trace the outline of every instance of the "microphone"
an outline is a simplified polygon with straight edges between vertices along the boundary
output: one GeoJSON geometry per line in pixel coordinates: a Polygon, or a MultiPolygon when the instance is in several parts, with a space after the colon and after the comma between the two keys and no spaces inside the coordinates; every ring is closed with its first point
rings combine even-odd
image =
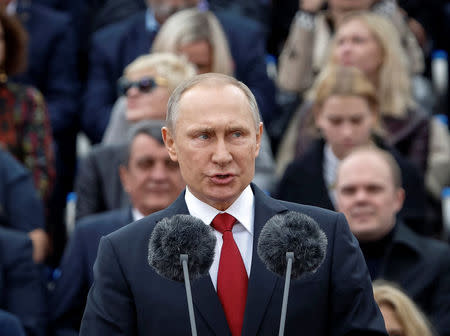
{"type": "Polygon", "coordinates": [[[216,243],[216,238],[211,227],[199,219],[189,215],[176,215],[170,218],[164,218],[156,224],[149,241],[148,258],[149,265],[160,275],[168,279],[180,282],[184,281],[186,290],[192,335],[197,335],[190,283],[190,280],[194,280],[208,273],[209,269],[212,264],[214,257],[214,251],[216,243]]]}
{"type": "Polygon", "coordinates": [[[289,292],[290,278],[297,279],[306,273],[314,273],[324,261],[328,242],[325,234],[321,229],[316,221],[307,215],[294,211],[290,211],[286,213],[276,215],[267,221],[262,230],[258,241],[257,252],[263,262],[269,270],[282,277],[286,274],[279,333],[280,336],[284,334],[284,330],[287,308],[287,304],[289,292]]]}

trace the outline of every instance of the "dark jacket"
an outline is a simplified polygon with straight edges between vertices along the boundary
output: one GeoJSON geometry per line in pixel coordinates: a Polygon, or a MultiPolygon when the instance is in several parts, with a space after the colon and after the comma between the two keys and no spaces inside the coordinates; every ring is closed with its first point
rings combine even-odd
{"type": "Polygon", "coordinates": [[[441,336],[446,336],[450,335],[450,249],[448,245],[433,239],[419,236],[402,223],[398,222],[393,238],[392,244],[387,250],[381,265],[378,277],[387,280],[398,283],[420,307],[427,315],[431,320],[432,324],[441,336]]]}
{"type": "Polygon", "coordinates": [[[50,316],[52,327],[56,332],[57,336],[61,330],[71,330],[74,334],[78,334],[78,332],[89,289],[93,282],[93,268],[97,253],[98,247],[101,237],[106,235],[132,222],[132,218],[131,209],[128,207],[90,216],[84,218],[78,222],[66,248],[59,268],[61,275],[56,282],[56,286],[50,298],[51,315],[50,316]]]}
{"type": "MultiPolygon", "coordinates": [[[[45,288],[42,281],[39,266],[34,263],[32,259],[32,243],[27,234],[20,232],[0,227],[0,309],[8,312],[16,316],[20,321],[26,331],[28,336],[46,336],[47,312],[45,292],[45,288]]],[[[0,330],[0,334],[4,334],[0,330]]]]}
{"type": "MultiPolygon", "coordinates": [[[[278,334],[284,280],[268,270],[258,256],[256,248],[262,226],[274,215],[292,210],[304,213],[317,221],[329,240],[325,260],[316,272],[291,283],[285,335],[296,335],[300,332],[305,335],[386,335],[382,317],[374,300],[369,274],[357,241],[351,233],[343,215],[312,207],[279,201],[266,196],[260,189],[252,185],[255,198],[253,252],[242,335],[274,335],[278,334]]],[[[166,209],[124,227],[101,239],[97,258],[94,268],[94,285],[89,293],[85,312],[83,318],[80,335],[187,335],[190,329],[184,284],[166,279],[158,275],[147,263],[149,238],[156,223],[163,218],[179,214],[189,214],[182,192],[177,200],[166,209]]],[[[191,282],[198,335],[230,335],[223,309],[209,275],[191,282]]]]}

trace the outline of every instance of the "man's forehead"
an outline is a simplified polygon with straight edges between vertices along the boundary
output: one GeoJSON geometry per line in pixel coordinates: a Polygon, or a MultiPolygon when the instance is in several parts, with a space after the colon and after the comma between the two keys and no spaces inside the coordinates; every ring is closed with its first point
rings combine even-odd
{"type": "Polygon", "coordinates": [[[386,182],[392,181],[392,174],[388,163],[379,156],[374,153],[357,153],[346,159],[342,162],[338,170],[337,178],[338,178],[337,182],[338,186],[345,184],[347,185],[352,184],[386,184],[386,182]]]}

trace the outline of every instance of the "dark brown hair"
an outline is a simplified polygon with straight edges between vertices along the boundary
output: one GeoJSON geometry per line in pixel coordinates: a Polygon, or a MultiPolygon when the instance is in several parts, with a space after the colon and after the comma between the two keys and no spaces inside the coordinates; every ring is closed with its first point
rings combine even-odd
{"type": "Polygon", "coordinates": [[[28,35],[26,32],[20,21],[16,17],[8,15],[3,11],[0,11],[0,23],[3,29],[3,35],[5,52],[4,63],[0,65],[2,69],[8,76],[20,73],[26,70],[27,60],[28,35]]]}

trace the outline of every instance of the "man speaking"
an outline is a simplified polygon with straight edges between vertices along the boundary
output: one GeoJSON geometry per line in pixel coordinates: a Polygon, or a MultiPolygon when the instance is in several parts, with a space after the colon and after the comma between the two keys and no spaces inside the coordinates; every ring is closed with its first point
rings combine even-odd
{"type": "Polygon", "coordinates": [[[196,77],[182,84],[173,92],[168,105],[167,126],[162,129],[163,137],[171,159],[178,162],[187,187],[175,202],[169,207],[102,238],[94,268],[94,283],[89,293],[80,335],[188,335],[190,330],[189,317],[184,284],[162,278],[147,263],[149,239],[155,226],[161,219],[180,214],[191,214],[214,228],[217,239],[215,255],[208,275],[191,282],[196,325],[199,335],[277,335],[279,326],[284,280],[267,270],[256,251],[259,235],[264,224],[275,215],[293,211],[308,215],[318,223],[328,239],[325,259],[317,271],[291,283],[284,335],[385,335],[384,322],[373,298],[370,278],[363,257],[343,215],[317,208],[279,201],[269,197],[251,183],[254,173],[254,163],[259,151],[262,129],[257,105],[251,91],[243,84],[228,76],[216,74],[204,74],[196,77]]]}

